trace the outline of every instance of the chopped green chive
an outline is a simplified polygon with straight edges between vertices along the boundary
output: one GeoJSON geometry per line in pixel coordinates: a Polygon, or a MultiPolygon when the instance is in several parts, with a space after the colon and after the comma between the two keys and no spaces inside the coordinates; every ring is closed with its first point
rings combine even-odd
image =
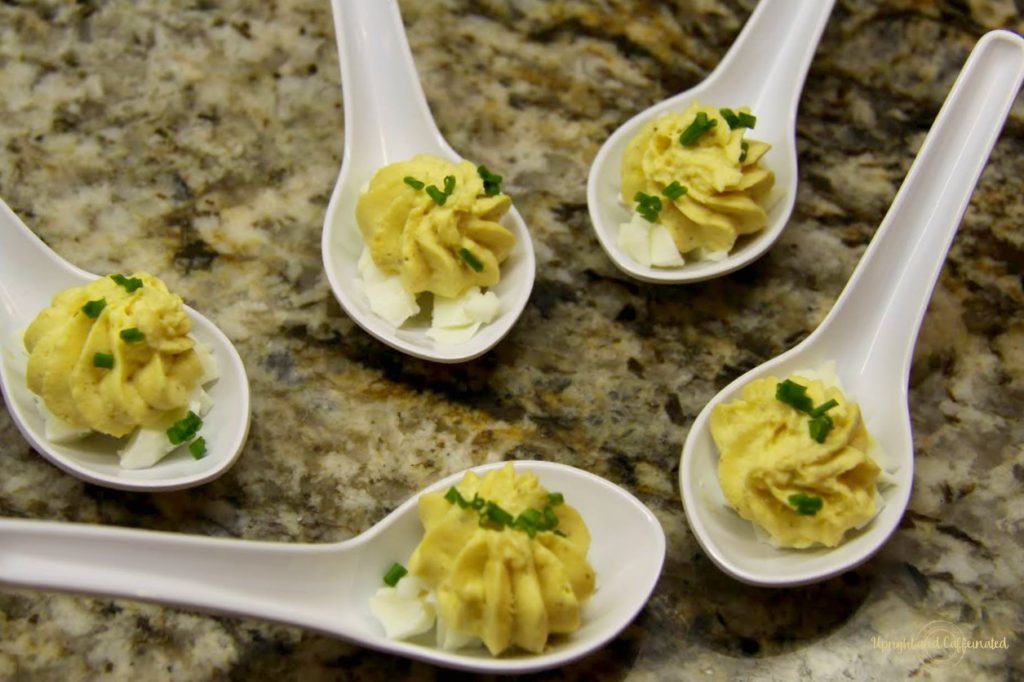
{"type": "Polygon", "coordinates": [[[129,329],[120,330],[119,337],[127,343],[136,343],[145,340],[145,334],[136,328],[129,328],[129,329]]]}
{"type": "Polygon", "coordinates": [[[501,192],[502,176],[491,173],[484,165],[478,165],[477,170],[478,174],[483,182],[484,189],[486,196],[495,196],[501,192]]]}
{"type": "Polygon", "coordinates": [[[410,176],[406,176],[403,180],[403,182],[415,190],[419,191],[424,188],[424,183],[410,176]]]}
{"type": "Polygon", "coordinates": [[[166,432],[169,440],[172,444],[177,445],[189,441],[195,436],[202,424],[202,419],[190,410],[184,418],[174,423],[166,432]]]}
{"type": "Polygon", "coordinates": [[[810,396],[806,395],[806,387],[791,381],[788,379],[776,385],[776,398],[781,401],[807,414],[811,417],[808,425],[810,437],[818,443],[823,443],[829,433],[834,427],[833,420],[825,413],[839,404],[835,399],[831,399],[815,408],[810,396]]]}
{"type": "Polygon", "coordinates": [[[776,390],[776,398],[781,401],[803,412],[809,413],[813,407],[813,402],[810,397],[806,395],[807,387],[786,379],[778,384],[776,390]]]}
{"type": "Polygon", "coordinates": [[[829,410],[835,407],[839,404],[835,399],[830,399],[830,400],[814,408],[808,413],[813,417],[818,417],[824,415],[829,410]]]}
{"type": "Polygon", "coordinates": [[[442,206],[444,205],[447,199],[448,195],[440,190],[435,185],[431,185],[426,188],[426,192],[437,205],[442,206]]]}
{"type": "Polygon", "coordinates": [[[821,414],[812,418],[809,422],[809,433],[812,439],[819,443],[823,443],[830,431],[834,428],[834,424],[831,418],[825,414],[821,414]]]}
{"type": "Polygon", "coordinates": [[[694,121],[682,132],[679,138],[680,143],[684,146],[694,146],[700,137],[717,126],[717,119],[709,119],[706,113],[702,112],[698,112],[695,117],[694,121]]]}
{"type": "Polygon", "coordinates": [[[399,563],[395,562],[388,570],[383,577],[383,582],[390,587],[395,587],[401,578],[405,576],[408,572],[406,568],[399,563]]]}
{"type": "Polygon", "coordinates": [[[127,278],[123,275],[119,274],[115,274],[110,277],[117,284],[123,287],[129,294],[134,292],[138,289],[143,287],[143,281],[139,278],[127,278]]]}
{"type": "Polygon", "coordinates": [[[91,319],[95,319],[100,315],[101,311],[105,308],[106,304],[105,298],[100,298],[102,299],[88,301],[81,309],[84,314],[91,319]]]}
{"type": "Polygon", "coordinates": [[[446,501],[463,509],[471,509],[479,514],[478,523],[480,527],[498,530],[508,527],[526,532],[531,538],[541,531],[556,531],[559,520],[552,507],[565,503],[561,493],[550,493],[547,498],[548,505],[542,510],[529,508],[514,516],[492,501],[488,501],[475,494],[472,501],[467,501],[457,488],[452,487],[443,495],[446,501]]]}
{"type": "Polygon", "coordinates": [[[450,487],[443,498],[450,503],[454,504],[458,504],[459,507],[465,509],[470,504],[455,487],[450,487]]]}
{"type": "Polygon", "coordinates": [[[805,516],[814,516],[823,506],[823,498],[816,496],[809,496],[802,493],[791,495],[787,498],[790,505],[794,507],[798,515],[805,516]]]}
{"type": "Polygon", "coordinates": [[[634,200],[637,204],[636,212],[648,221],[653,223],[657,221],[658,215],[662,209],[662,203],[658,197],[646,194],[642,192],[637,192],[634,196],[634,200]]]}
{"type": "Polygon", "coordinates": [[[190,443],[188,449],[194,459],[198,460],[203,458],[207,453],[207,449],[205,439],[204,437],[199,437],[190,443]]]}
{"type": "Polygon", "coordinates": [[[749,149],[749,144],[745,141],[741,141],[741,153],[738,159],[739,163],[743,163],[746,161],[749,149]]]}
{"type": "Polygon", "coordinates": [[[455,176],[450,175],[445,177],[443,182],[444,190],[444,194],[451,196],[455,188],[456,180],[455,176]]]}
{"type": "Polygon", "coordinates": [[[688,189],[680,184],[678,181],[674,181],[662,190],[662,194],[673,201],[688,193],[688,189]]]}
{"type": "Polygon", "coordinates": [[[515,518],[509,513],[493,502],[488,501],[481,515],[481,524],[488,521],[498,526],[513,526],[515,518]]]}
{"type": "Polygon", "coordinates": [[[112,354],[98,353],[98,352],[94,354],[93,361],[93,366],[98,368],[111,369],[114,367],[114,358],[112,354]]]}
{"type": "Polygon", "coordinates": [[[741,112],[737,113],[727,108],[722,108],[719,112],[732,130],[740,128],[748,128],[753,129],[756,124],[756,117],[748,113],[741,112]]]}
{"type": "Polygon", "coordinates": [[[484,268],[483,264],[472,252],[465,248],[460,248],[458,253],[463,260],[476,272],[481,272],[484,268]]]}
{"type": "Polygon", "coordinates": [[[552,532],[556,535],[567,539],[567,535],[563,532],[559,530],[556,529],[552,532]]]}

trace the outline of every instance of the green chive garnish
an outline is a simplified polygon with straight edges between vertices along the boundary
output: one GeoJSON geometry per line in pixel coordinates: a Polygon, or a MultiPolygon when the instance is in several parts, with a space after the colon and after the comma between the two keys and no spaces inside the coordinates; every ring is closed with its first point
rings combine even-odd
{"type": "Polygon", "coordinates": [[[746,161],[749,149],[749,144],[745,141],[741,141],[741,153],[738,159],[739,163],[743,163],[746,161]]]}
{"type": "Polygon", "coordinates": [[[823,506],[823,498],[816,496],[809,496],[802,493],[798,493],[788,497],[789,504],[794,507],[798,515],[807,516],[814,516],[823,506]]]}
{"type": "Polygon", "coordinates": [[[722,108],[719,112],[732,130],[740,128],[747,128],[754,129],[756,122],[756,117],[748,113],[740,112],[738,114],[727,108],[722,108]]]}
{"type": "Polygon", "coordinates": [[[834,426],[832,419],[826,413],[812,418],[809,422],[809,433],[812,439],[819,443],[823,443],[827,436],[834,426]]]}
{"type": "Polygon", "coordinates": [[[472,501],[467,501],[455,487],[450,487],[443,497],[446,501],[463,509],[471,509],[478,513],[478,523],[480,527],[498,530],[502,530],[507,527],[525,532],[532,538],[540,531],[556,531],[559,520],[552,507],[565,503],[561,493],[550,493],[547,498],[548,505],[542,510],[528,508],[515,517],[492,501],[488,501],[475,494],[472,501]]]}
{"type": "Polygon", "coordinates": [[[204,437],[199,437],[190,443],[188,449],[194,459],[198,460],[203,458],[207,453],[206,443],[204,437]]]}
{"type": "Polygon", "coordinates": [[[712,129],[717,126],[717,119],[709,119],[705,112],[698,112],[694,120],[681,134],[679,138],[680,143],[685,146],[691,146],[695,145],[699,138],[712,129]]]}
{"type": "Polygon", "coordinates": [[[120,274],[115,274],[110,277],[117,284],[123,287],[129,294],[134,292],[138,289],[143,287],[143,281],[139,278],[127,278],[120,274]]]}
{"type": "Polygon", "coordinates": [[[105,297],[97,300],[88,301],[81,309],[84,314],[91,319],[95,319],[100,315],[101,311],[105,308],[106,304],[105,297]]]}
{"type": "Polygon", "coordinates": [[[437,205],[442,206],[444,205],[448,196],[447,194],[443,192],[434,185],[431,185],[426,188],[426,192],[434,201],[437,205]]]}
{"type": "Polygon", "coordinates": [[[454,504],[458,504],[459,507],[464,509],[470,505],[455,487],[450,487],[443,498],[450,503],[454,504]]]}
{"type": "Polygon", "coordinates": [[[93,361],[93,366],[98,368],[111,369],[114,367],[114,358],[112,354],[98,353],[98,352],[94,354],[93,361]]]}
{"type": "Polygon", "coordinates": [[[495,196],[501,192],[502,176],[491,173],[484,165],[478,165],[477,170],[478,174],[483,182],[484,189],[486,196],[495,196]]]}
{"type": "Polygon", "coordinates": [[[410,176],[406,176],[403,180],[404,183],[411,187],[415,190],[422,190],[424,187],[424,183],[410,176]]]}
{"type": "Polygon", "coordinates": [[[504,526],[509,526],[513,525],[515,519],[512,515],[493,502],[487,502],[482,514],[481,518],[485,517],[490,521],[497,525],[504,526]]]}
{"type": "Polygon", "coordinates": [[[680,184],[678,181],[674,181],[662,190],[662,194],[673,201],[679,198],[687,193],[688,189],[680,184]]]}
{"type": "Polygon", "coordinates": [[[456,182],[456,178],[451,175],[445,177],[443,182],[444,190],[444,194],[449,195],[449,196],[453,193],[455,186],[456,182]]]}
{"type": "Polygon", "coordinates": [[[662,203],[658,197],[646,194],[642,192],[637,192],[634,196],[634,200],[637,204],[636,212],[648,221],[653,223],[656,222],[658,215],[662,209],[662,203]]]}
{"type": "Polygon", "coordinates": [[[387,571],[383,578],[383,582],[390,587],[395,587],[399,580],[408,573],[407,569],[399,563],[395,562],[387,571]]]}
{"type": "Polygon", "coordinates": [[[829,433],[834,427],[833,420],[825,413],[839,404],[835,399],[831,399],[815,408],[810,396],[806,395],[806,387],[791,381],[787,379],[777,384],[776,393],[777,399],[811,416],[808,426],[810,437],[819,443],[823,443],[829,433]]]}
{"type": "Polygon", "coordinates": [[[484,268],[483,264],[472,252],[465,248],[460,248],[458,253],[463,260],[476,272],[481,272],[484,268]]]}
{"type": "Polygon", "coordinates": [[[127,343],[136,343],[145,340],[145,334],[136,328],[129,328],[129,329],[120,330],[119,337],[127,343]]]}
{"type": "Polygon", "coordinates": [[[776,390],[776,398],[781,401],[803,412],[809,413],[813,407],[813,401],[806,393],[807,387],[786,379],[778,384],[776,390]]]}
{"type": "Polygon", "coordinates": [[[174,423],[166,432],[170,442],[175,445],[181,444],[190,440],[195,436],[202,424],[202,419],[190,410],[184,418],[174,423]]]}

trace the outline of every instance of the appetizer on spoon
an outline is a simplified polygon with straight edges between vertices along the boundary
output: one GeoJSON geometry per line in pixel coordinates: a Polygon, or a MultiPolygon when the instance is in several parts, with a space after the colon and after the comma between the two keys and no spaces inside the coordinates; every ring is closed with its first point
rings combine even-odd
{"type": "Polygon", "coordinates": [[[43,243],[0,200],[0,274],[0,382],[9,413],[33,448],[65,471],[91,483],[126,490],[155,491],[188,488],[217,478],[235,462],[245,441],[249,424],[249,389],[245,369],[233,345],[208,319],[184,305],[155,278],[145,274],[99,278],[66,262],[43,243]]]}
{"type": "Polygon", "coordinates": [[[418,79],[395,0],[333,0],[333,7],[342,75],[345,122],[345,143],[341,170],[326,213],[322,239],[324,266],[333,292],[349,316],[367,332],[392,347],[419,358],[448,363],[466,361],[485,353],[506,335],[523,310],[533,286],[535,262],[531,238],[524,222],[503,191],[501,175],[461,159],[444,140],[434,123],[418,79]]]}
{"type": "Polygon", "coordinates": [[[804,79],[835,0],[761,0],[722,62],[701,84],[639,113],[617,129],[600,149],[590,169],[587,190],[588,209],[598,240],[615,265],[634,278],[654,283],[681,283],[701,281],[733,272],[761,256],[776,240],[789,219],[795,200],[798,177],[795,134],[796,113],[804,79]]]}
{"type": "Polygon", "coordinates": [[[767,586],[792,586],[823,580],[853,568],[873,555],[896,529],[909,500],[913,478],[913,446],[906,386],[916,337],[953,236],[1024,77],[1024,39],[1008,31],[992,31],[979,41],[949,94],[890,209],[837,302],[820,326],[799,345],[732,382],[707,404],[691,428],[681,454],[680,487],[688,521],[702,547],[720,568],[743,582],[767,586]],[[771,440],[793,446],[754,466],[755,449],[771,440]],[[761,541],[752,522],[757,521],[773,542],[761,541]],[[836,379],[819,370],[833,363],[836,379]]]}
{"type": "MultiPolygon", "coordinates": [[[[0,569],[0,584],[145,600],[241,616],[256,617],[314,629],[381,651],[447,667],[482,673],[523,673],[561,666],[601,647],[631,622],[646,602],[659,577],[665,553],[665,537],[659,522],[641,502],[624,490],[593,474],[551,462],[514,462],[518,474],[533,474],[548,491],[557,491],[560,501],[575,508],[590,530],[589,562],[596,577],[596,591],[583,608],[578,630],[550,641],[541,653],[514,651],[496,658],[483,649],[444,650],[429,643],[389,639],[371,610],[370,601],[386,579],[391,583],[396,572],[388,569],[397,561],[404,561],[424,535],[419,516],[428,517],[419,498],[438,493],[427,505],[453,506],[451,489],[465,489],[463,473],[447,477],[406,502],[372,528],[347,542],[320,545],[255,542],[72,524],[0,519],[0,544],[4,549],[0,569]]],[[[480,531],[498,536],[514,534],[520,543],[527,534],[507,528],[480,531]]],[[[500,463],[477,467],[471,471],[484,476],[506,466],[500,463]]]]}

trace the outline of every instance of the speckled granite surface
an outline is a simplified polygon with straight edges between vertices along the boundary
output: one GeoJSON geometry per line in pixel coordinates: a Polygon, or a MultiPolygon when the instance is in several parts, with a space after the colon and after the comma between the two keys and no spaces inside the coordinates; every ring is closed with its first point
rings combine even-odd
{"type": "MultiPolygon", "coordinates": [[[[952,249],[917,345],[911,395],[917,454],[914,496],[901,528],[876,558],[850,574],[813,587],[772,591],[744,587],[715,570],[686,527],[676,484],[679,450],[694,416],[719,386],[805,337],[827,312],[873,233],[971,46],[990,27],[1024,28],[1019,6],[1010,0],[888,3],[840,0],[811,67],[799,113],[800,192],[790,227],[768,257],[731,277],[685,288],[645,286],[624,278],[608,261],[589,228],[584,189],[588,165],[607,134],[637,110],[699,81],[724,53],[752,8],[752,1],[635,2],[422,0],[402,3],[414,56],[440,128],[459,152],[502,172],[536,242],[539,275],[531,302],[513,333],[483,359],[458,367],[433,366],[395,353],[358,330],[333,301],[321,268],[318,235],[342,152],[342,100],[328,1],[46,2],[11,0],[0,5],[0,196],[56,250],[89,271],[150,269],[210,316],[236,342],[249,370],[254,396],[252,437],[237,465],[220,480],[191,491],[156,495],[122,493],[82,484],[39,458],[0,411],[0,514],[278,541],[337,541],[361,532],[421,486],[467,465],[504,458],[546,458],[588,468],[634,491],[656,512],[670,545],[661,583],[637,621],[601,652],[561,671],[569,679],[1012,679],[1024,676],[1024,389],[1024,198],[1024,107],[1018,99],[952,249]],[[1007,649],[959,652],[946,649],[892,650],[934,621],[953,624],[968,638],[1007,638],[1007,649]]],[[[453,675],[290,627],[182,612],[150,605],[0,589],[0,680],[140,679],[447,679],[453,675]]]]}

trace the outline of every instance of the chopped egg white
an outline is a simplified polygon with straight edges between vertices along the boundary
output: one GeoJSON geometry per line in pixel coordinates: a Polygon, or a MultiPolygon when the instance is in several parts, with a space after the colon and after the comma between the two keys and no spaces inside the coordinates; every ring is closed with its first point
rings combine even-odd
{"type": "Polygon", "coordinates": [[[490,291],[482,293],[479,287],[472,287],[461,296],[453,299],[435,295],[433,302],[432,323],[427,335],[441,345],[455,345],[469,340],[483,324],[492,322],[500,311],[500,302],[496,294],[490,291]]]}
{"type": "Polygon", "coordinates": [[[634,214],[631,222],[620,225],[618,240],[619,247],[638,263],[648,267],[672,268],[684,265],[685,261],[679,252],[668,229],[662,225],[650,222],[638,214],[634,214]]]}
{"type": "Polygon", "coordinates": [[[380,587],[370,601],[370,610],[382,625],[388,638],[393,639],[404,639],[429,631],[435,624],[436,616],[433,604],[428,598],[428,592],[426,586],[421,579],[407,574],[400,579],[395,587],[380,587]]]}
{"type": "MultiPolygon", "coordinates": [[[[125,447],[118,451],[121,467],[125,469],[136,469],[147,468],[152,466],[183,444],[174,444],[170,442],[165,428],[139,428],[129,437],[125,447]]],[[[195,397],[188,405],[188,409],[201,417],[205,417],[213,405],[213,400],[205,391],[199,388],[195,397]]],[[[170,427],[171,423],[165,426],[170,427]]]]}
{"type": "Polygon", "coordinates": [[[617,241],[618,246],[631,258],[642,265],[648,267],[669,268],[680,267],[689,262],[698,262],[703,261],[718,262],[729,256],[727,251],[711,251],[701,247],[689,252],[686,259],[680,254],[668,229],[659,223],[651,223],[635,212],[630,222],[620,224],[617,241]]]}
{"type": "Polygon", "coordinates": [[[451,651],[482,643],[478,637],[461,633],[447,627],[445,621],[437,615],[435,607],[435,598],[421,579],[411,574],[405,574],[394,587],[380,587],[369,602],[371,611],[384,628],[387,638],[396,640],[405,639],[428,632],[432,628],[436,628],[436,639],[438,647],[451,651]]]}
{"type": "Polygon", "coordinates": [[[355,280],[366,296],[372,311],[395,327],[399,327],[408,319],[421,311],[414,295],[405,290],[398,275],[389,275],[380,270],[375,264],[368,248],[364,248],[357,265],[360,277],[355,280]]]}
{"type": "MultiPolygon", "coordinates": [[[[472,338],[482,326],[491,322],[499,315],[501,306],[499,298],[493,291],[484,292],[478,287],[472,287],[458,298],[448,298],[434,294],[431,325],[426,334],[439,345],[448,346],[461,344],[472,338]]],[[[358,263],[360,277],[355,280],[366,296],[372,311],[395,327],[401,327],[407,320],[421,312],[415,295],[405,290],[398,275],[387,275],[376,266],[368,248],[364,247],[358,263]]]]}

